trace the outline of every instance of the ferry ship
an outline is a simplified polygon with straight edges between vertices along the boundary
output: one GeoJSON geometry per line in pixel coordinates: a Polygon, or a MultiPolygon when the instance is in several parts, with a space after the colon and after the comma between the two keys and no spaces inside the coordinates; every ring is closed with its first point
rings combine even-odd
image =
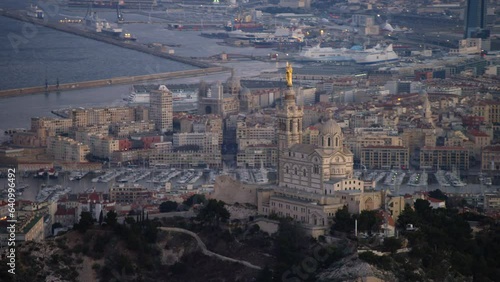
{"type": "Polygon", "coordinates": [[[114,37],[118,37],[122,34],[123,30],[122,28],[115,27],[111,25],[108,21],[104,19],[100,19],[97,15],[97,13],[90,10],[89,10],[86,15],[84,19],[84,23],[87,29],[93,32],[101,33],[107,35],[114,37]]]}
{"type": "Polygon", "coordinates": [[[391,44],[386,47],[382,47],[379,43],[374,48],[364,49],[360,46],[355,46],[350,49],[342,48],[320,47],[319,45],[304,49],[299,55],[300,60],[305,61],[333,62],[346,61],[353,61],[359,64],[366,65],[384,63],[398,61],[399,59],[398,55],[394,52],[391,44]]]}
{"type": "Polygon", "coordinates": [[[393,51],[392,43],[386,47],[382,47],[382,46],[378,44],[373,48],[367,49],[355,52],[352,57],[357,64],[367,65],[374,64],[385,63],[398,61],[399,59],[398,55],[393,51]]]}
{"type": "MultiPolygon", "coordinates": [[[[149,104],[150,100],[150,91],[154,89],[158,89],[158,85],[136,85],[132,86],[130,95],[123,99],[130,104],[149,104]]],[[[177,104],[195,103],[198,101],[197,94],[197,89],[190,89],[186,90],[182,89],[171,89],[173,103],[174,107],[177,104]]]]}
{"type": "Polygon", "coordinates": [[[347,54],[348,48],[344,48],[320,47],[319,43],[318,45],[306,48],[303,49],[299,54],[299,60],[302,61],[330,62],[335,61],[353,61],[352,57],[347,54]]]}

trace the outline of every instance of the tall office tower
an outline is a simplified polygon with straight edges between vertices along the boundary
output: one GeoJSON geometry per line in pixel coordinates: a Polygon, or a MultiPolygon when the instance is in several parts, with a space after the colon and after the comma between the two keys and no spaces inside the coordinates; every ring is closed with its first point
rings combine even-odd
{"type": "Polygon", "coordinates": [[[485,28],[486,18],[486,0],[467,0],[467,4],[465,14],[465,31],[464,38],[471,38],[473,33],[485,28]]]}
{"type": "Polygon", "coordinates": [[[154,121],[156,130],[163,132],[173,131],[173,100],[171,91],[164,85],[161,85],[158,90],[151,91],[150,98],[150,120],[154,121]]]}

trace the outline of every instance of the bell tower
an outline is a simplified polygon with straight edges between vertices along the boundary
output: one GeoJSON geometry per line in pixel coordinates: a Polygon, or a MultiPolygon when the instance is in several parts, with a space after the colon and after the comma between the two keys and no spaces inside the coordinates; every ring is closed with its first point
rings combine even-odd
{"type": "Polygon", "coordinates": [[[284,99],[281,108],[279,108],[277,112],[278,124],[278,155],[281,156],[286,149],[293,145],[302,143],[302,127],[303,109],[297,106],[295,100],[295,95],[292,83],[292,73],[293,69],[289,63],[287,63],[286,72],[287,89],[284,92],[284,99]]]}

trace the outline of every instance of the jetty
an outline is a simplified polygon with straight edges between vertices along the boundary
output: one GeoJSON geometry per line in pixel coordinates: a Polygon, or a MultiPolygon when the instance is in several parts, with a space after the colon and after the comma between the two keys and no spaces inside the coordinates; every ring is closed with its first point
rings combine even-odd
{"type": "Polygon", "coordinates": [[[0,98],[51,92],[73,90],[100,87],[123,84],[132,84],[140,82],[158,80],[202,76],[213,74],[230,72],[231,69],[224,67],[210,67],[212,68],[207,68],[181,71],[169,72],[136,76],[126,76],[107,79],[96,80],[62,84],[56,85],[40,86],[14,89],[0,90],[0,98]]]}

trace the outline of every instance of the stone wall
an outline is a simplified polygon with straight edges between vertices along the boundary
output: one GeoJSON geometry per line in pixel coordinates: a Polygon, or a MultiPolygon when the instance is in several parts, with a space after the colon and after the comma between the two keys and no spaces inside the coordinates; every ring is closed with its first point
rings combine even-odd
{"type": "Polygon", "coordinates": [[[246,204],[244,203],[251,204],[257,206],[257,194],[256,192],[259,186],[247,184],[244,184],[226,175],[222,175],[217,177],[214,185],[214,192],[210,197],[214,199],[220,200],[228,204],[236,204],[234,203],[246,204]]]}

